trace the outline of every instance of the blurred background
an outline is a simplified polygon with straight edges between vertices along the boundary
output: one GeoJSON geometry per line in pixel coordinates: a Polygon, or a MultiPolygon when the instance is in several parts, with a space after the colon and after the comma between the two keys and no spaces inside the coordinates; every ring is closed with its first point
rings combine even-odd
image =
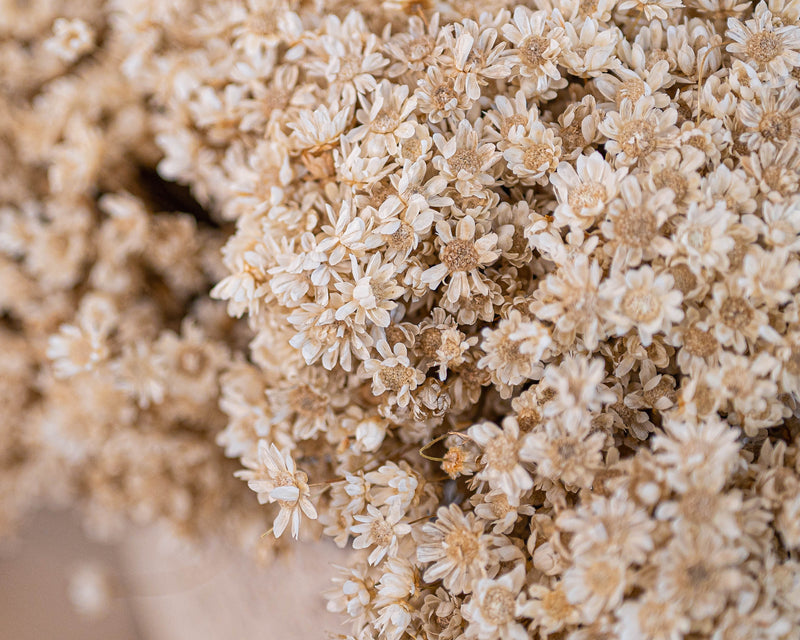
{"type": "Polygon", "coordinates": [[[261,567],[240,551],[224,548],[189,549],[155,528],[131,528],[122,541],[113,545],[91,542],[83,533],[75,515],[68,512],[44,512],[29,520],[17,539],[0,546],[0,638],[12,640],[290,640],[323,639],[345,631],[338,616],[328,613],[321,593],[329,587],[334,563],[345,563],[344,553],[331,544],[299,542],[292,546],[293,552],[261,567]]]}

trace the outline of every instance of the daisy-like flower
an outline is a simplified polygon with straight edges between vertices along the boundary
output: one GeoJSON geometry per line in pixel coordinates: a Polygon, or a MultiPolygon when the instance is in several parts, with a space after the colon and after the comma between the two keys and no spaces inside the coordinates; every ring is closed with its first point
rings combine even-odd
{"type": "Polygon", "coordinates": [[[626,272],[616,271],[602,284],[600,295],[612,303],[607,316],[617,335],[623,335],[633,328],[638,332],[642,345],[649,346],[655,333],[667,333],[672,325],[682,320],[684,315],[681,308],[682,294],[673,288],[673,277],[667,272],[656,274],[650,266],[644,266],[638,269],[630,269],[626,272]]]}
{"type": "Polygon", "coordinates": [[[696,535],[681,535],[674,537],[667,547],[657,554],[657,561],[659,565],[658,590],[664,597],[676,601],[690,618],[697,620],[711,619],[721,612],[727,601],[743,583],[743,576],[740,566],[747,556],[745,548],[726,545],[720,536],[704,531],[696,535]]]}
{"type": "Polygon", "coordinates": [[[598,127],[601,133],[608,138],[606,145],[606,152],[614,156],[616,165],[628,166],[638,163],[646,163],[655,151],[669,147],[675,139],[679,131],[675,124],[677,117],[677,110],[670,108],[661,110],[655,107],[654,97],[645,95],[634,102],[624,99],[618,111],[609,111],[598,127]]]}
{"type": "Polygon", "coordinates": [[[466,630],[466,637],[481,640],[527,640],[528,636],[524,626],[517,621],[520,617],[528,616],[525,606],[527,598],[522,590],[525,580],[525,567],[518,563],[511,571],[495,579],[483,578],[476,582],[471,600],[462,607],[462,613],[469,624],[466,630]]]}
{"type": "Polygon", "coordinates": [[[571,532],[570,549],[575,556],[625,554],[632,562],[643,563],[654,546],[651,534],[656,526],[648,513],[632,504],[626,494],[620,492],[609,498],[599,496],[592,499],[590,503],[581,506],[575,510],[562,511],[556,519],[556,523],[560,530],[571,532]]]}
{"type": "Polygon", "coordinates": [[[377,225],[374,233],[384,235],[387,247],[386,256],[399,262],[418,246],[421,240],[428,239],[433,222],[442,217],[438,210],[453,203],[451,198],[440,195],[447,185],[446,180],[438,175],[425,182],[427,165],[422,158],[414,162],[407,161],[399,175],[396,173],[391,176],[391,181],[397,193],[388,196],[377,211],[377,225]]]}
{"type": "Polygon", "coordinates": [[[680,212],[684,212],[691,203],[700,201],[704,195],[701,189],[701,177],[698,170],[706,164],[708,158],[692,146],[685,146],[680,149],[671,149],[657,154],[648,169],[649,177],[647,183],[653,191],[667,189],[672,193],[675,209],[680,212]]]}
{"type": "Polygon", "coordinates": [[[293,131],[291,140],[295,148],[299,151],[305,151],[313,154],[322,152],[333,148],[339,145],[340,138],[345,131],[351,119],[352,111],[352,102],[345,99],[341,102],[335,101],[328,105],[322,104],[314,110],[303,109],[298,112],[296,118],[288,123],[288,127],[293,131]]]}
{"type": "Polygon", "coordinates": [[[519,453],[522,443],[519,425],[513,417],[507,417],[502,424],[502,429],[492,422],[482,422],[471,426],[468,433],[471,440],[477,444],[483,452],[481,460],[483,467],[477,476],[478,480],[486,480],[492,488],[502,490],[507,496],[510,503],[517,505],[521,494],[533,486],[532,479],[520,462],[519,453]]]}
{"type": "Polygon", "coordinates": [[[358,14],[351,12],[343,23],[334,15],[327,16],[329,33],[322,35],[313,45],[321,51],[323,57],[309,65],[309,71],[314,75],[323,75],[332,86],[337,88],[354,87],[357,92],[362,95],[374,89],[377,83],[375,79],[390,62],[379,53],[380,42],[377,36],[369,31],[363,23],[363,18],[358,14]],[[346,35],[350,30],[351,38],[346,35]]]}
{"type": "Polygon", "coordinates": [[[625,68],[616,69],[611,73],[604,74],[595,78],[594,83],[600,93],[607,99],[614,102],[606,106],[619,108],[624,100],[628,99],[634,104],[643,96],[653,96],[655,107],[662,109],[669,105],[669,96],[661,90],[670,82],[669,63],[665,59],[658,62],[642,76],[639,72],[625,68]]]}
{"type": "Polygon", "coordinates": [[[529,124],[538,120],[538,110],[535,106],[529,107],[524,91],[520,90],[512,98],[504,95],[498,95],[495,99],[493,108],[486,112],[485,116],[487,125],[483,132],[485,139],[496,144],[501,152],[509,146],[508,138],[512,129],[517,126],[521,126],[527,128],[529,124]]]}
{"type": "Polygon", "coordinates": [[[563,420],[551,420],[545,422],[543,428],[525,435],[524,443],[519,453],[521,459],[536,465],[536,475],[554,482],[562,482],[568,486],[587,488],[591,486],[593,478],[602,465],[602,450],[606,437],[601,431],[590,433],[588,429],[582,426],[567,426],[563,420]]]}
{"type": "Polygon", "coordinates": [[[406,630],[412,621],[412,609],[410,603],[412,597],[417,591],[417,576],[413,565],[405,559],[390,556],[382,567],[383,573],[375,588],[377,593],[374,604],[378,614],[373,623],[376,630],[380,633],[380,637],[390,640],[400,640],[406,630]]]}
{"type": "Polygon", "coordinates": [[[269,446],[265,440],[259,440],[257,460],[242,460],[249,469],[236,472],[237,477],[246,480],[251,490],[256,491],[260,504],[277,502],[280,508],[279,513],[274,522],[273,532],[276,538],[280,537],[291,521],[291,533],[294,538],[298,538],[301,514],[311,519],[317,519],[317,513],[310,499],[310,491],[305,473],[298,470],[292,456],[287,452],[280,452],[274,443],[269,446]]]}
{"type": "Polygon", "coordinates": [[[497,565],[490,550],[491,537],[484,534],[485,523],[473,513],[464,514],[457,505],[452,504],[447,507],[440,507],[437,512],[435,521],[424,524],[422,528],[422,537],[417,548],[417,560],[422,563],[433,563],[425,571],[422,578],[429,583],[441,580],[445,588],[455,595],[471,592],[473,583],[485,574],[483,573],[497,565]]]}
{"type": "Polygon", "coordinates": [[[383,153],[395,154],[401,141],[414,135],[414,121],[409,119],[409,115],[416,109],[416,100],[414,96],[409,97],[408,85],[395,85],[384,79],[374,90],[370,99],[365,96],[358,96],[363,109],[356,110],[356,117],[360,125],[350,130],[347,135],[347,139],[352,142],[361,141],[368,155],[377,156],[383,153]]]}
{"type": "Polygon", "coordinates": [[[737,442],[740,432],[717,418],[702,421],[692,420],[683,421],[671,420],[666,421],[664,427],[665,433],[654,437],[653,448],[656,453],[656,460],[666,471],[666,477],[671,486],[680,492],[686,491],[689,486],[706,486],[710,489],[721,490],[739,459],[740,444],[737,442]]]}
{"type": "Polygon", "coordinates": [[[425,380],[425,374],[412,366],[407,355],[407,348],[403,343],[396,343],[392,349],[384,339],[376,343],[376,349],[380,358],[372,358],[363,362],[361,369],[362,374],[372,378],[372,391],[374,396],[380,396],[389,391],[389,401],[403,407],[407,406],[410,401],[410,392],[416,389],[425,380]]]}
{"type": "Polygon", "coordinates": [[[618,623],[616,629],[620,640],[678,640],[688,633],[690,628],[690,621],[672,598],[661,598],[658,594],[650,592],[634,600],[626,600],[615,613],[618,623]]]}
{"type": "Polygon", "coordinates": [[[554,339],[559,345],[570,346],[579,335],[588,349],[594,350],[605,334],[602,319],[602,310],[605,303],[599,297],[601,270],[597,260],[590,261],[586,255],[580,254],[572,261],[560,266],[557,271],[548,274],[545,280],[534,293],[530,308],[537,318],[555,324],[554,339]]]}
{"type": "Polygon", "coordinates": [[[67,378],[81,373],[95,370],[107,359],[110,353],[107,338],[108,330],[89,323],[79,326],[65,324],[61,325],[57,334],[52,335],[48,340],[47,357],[53,361],[53,366],[56,377],[67,378]]]}
{"type": "Polygon", "coordinates": [[[438,66],[429,66],[424,77],[418,81],[418,87],[415,92],[415,97],[420,111],[425,114],[429,123],[434,124],[441,122],[445,118],[452,117],[460,120],[464,118],[466,109],[470,106],[472,102],[466,94],[455,90],[454,81],[451,75],[445,74],[438,66]]]}
{"type": "Polygon", "coordinates": [[[499,254],[495,251],[498,236],[494,233],[478,234],[481,230],[470,215],[458,220],[454,236],[450,224],[444,221],[437,222],[436,229],[442,244],[439,253],[440,263],[426,270],[421,276],[422,282],[434,291],[449,276],[445,295],[446,299],[453,303],[474,293],[488,295],[489,289],[481,270],[496,260],[499,254]]]}
{"type": "Polygon", "coordinates": [[[783,249],[775,249],[771,251],[766,251],[760,247],[755,247],[752,251],[748,252],[742,263],[742,269],[744,273],[739,279],[739,283],[742,287],[745,295],[749,300],[764,304],[768,308],[773,308],[786,304],[793,298],[793,294],[800,280],[800,264],[794,255],[783,249]]]}
{"type": "Polygon", "coordinates": [[[612,611],[621,603],[627,583],[627,562],[618,554],[579,556],[573,565],[565,571],[562,580],[564,592],[568,601],[578,607],[583,623],[592,623],[605,611],[612,611]]]}
{"type": "Polygon", "coordinates": [[[601,29],[597,20],[593,18],[587,18],[581,23],[579,29],[570,21],[565,21],[559,14],[557,24],[564,29],[565,38],[559,62],[572,75],[584,78],[591,78],[596,77],[607,71],[617,68],[621,63],[615,55],[615,50],[618,44],[623,37],[618,27],[601,29]]]}
{"type": "Polygon", "coordinates": [[[766,141],[780,147],[796,139],[800,133],[800,102],[797,91],[791,87],[787,87],[778,92],[761,88],[757,95],[757,100],[750,101],[740,100],[737,111],[737,116],[746,129],[746,133],[742,134],[741,139],[750,149],[758,150],[766,141]]]}
{"type": "Polygon", "coordinates": [[[369,565],[379,564],[387,554],[391,557],[397,554],[400,537],[407,535],[412,531],[410,525],[399,521],[402,515],[395,511],[390,511],[388,515],[384,515],[381,511],[372,505],[367,505],[367,515],[357,514],[353,516],[354,520],[359,523],[351,526],[351,533],[358,536],[353,540],[353,549],[362,549],[375,546],[368,558],[369,565]]]}
{"type": "Polygon", "coordinates": [[[682,371],[687,373],[704,369],[710,364],[715,364],[720,350],[719,342],[713,334],[710,323],[696,307],[689,307],[683,322],[676,326],[670,336],[669,343],[676,347],[680,347],[677,353],[677,362],[682,371]]]}
{"type": "Polygon", "coordinates": [[[477,195],[486,187],[495,184],[495,178],[489,171],[497,162],[501,156],[492,143],[479,144],[479,137],[484,124],[480,121],[474,126],[467,120],[461,120],[455,135],[447,139],[440,133],[434,134],[433,139],[439,153],[433,159],[433,165],[448,182],[452,183],[460,194],[465,197],[477,195]]]}
{"type": "Polygon", "coordinates": [[[760,337],[773,343],[779,342],[779,335],[769,322],[768,317],[762,305],[753,303],[747,296],[737,279],[729,278],[724,281],[715,283],[711,291],[711,299],[708,304],[711,311],[709,320],[714,329],[714,335],[722,345],[731,347],[741,354],[760,337]]]}
{"type": "Polygon", "coordinates": [[[681,0],[624,0],[617,5],[617,9],[622,12],[633,10],[644,16],[648,22],[655,20],[667,20],[669,11],[678,9],[684,6],[681,0]]]}
{"type": "Polygon", "coordinates": [[[627,176],[621,183],[619,196],[608,205],[609,210],[606,219],[600,226],[602,234],[608,241],[604,246],[604,252],[613,258],[614,265],[620,267],[638,266],[643,260],[653,260],[657,255],[668,256],[675,252],[671,242],[660,233],[660,229],[672,212],[672,194],[666,188],[653,193],[643,190],[636,176],[627,176]]]}
{"type": "MultiPolygon", "coordinates": [[[[795,195],[800,189],[800,155],[796,141],[792,139],[780,148],[769,142],[762,144],[757,152],[741,159],[741,164],[747,172],[758,184],[760,190],[770,202],[764,204],[765,216],[768,209],[768,205],[772,203],[783,203],[788,200],[793,200],[795,195]]],[[[792,210],[797,212],[798,208],[794,206],[792,210]]]]}
{"type": "Polygon", "coordinates": [[[519,311],[515,309],[509,312],[508,318],[501,320],[495,329],[486,328],[482,330],[483,339],[481,346],[486,355],[479,360],[478,366],[491,372],[493,380],[500,388],[503,396],[503,387],[512,387],[530,379],[540,379],[543,373],[541,360],[552,343],[549,331],[543,324],[534,319],[524,319],[519,311]]]}
{"type": "Polygon", "coordinates": [[[520,179],[523,185],[547,184],[548,176],[557,166],[561,155],[561,139],[556,137],[554,128],[546,126],[538,120],[529,124],[527,128],[517,126],[511,129],[508,138],[508,145],[503,154],[503,158],[507,161],[509,170],[520,179]]]}
{"type": "Polygon", "coordinates": [[[727,51],[747,61],[760,71],[766,71],[774,77],[783,79],[787,77],[793,68],[800,66],[800,28],[793,24],[776,27],[773,15],[765,2],[760,2],[755,9],[753,20],[742,21],[735,17],[729,17],[727,21],[728,29],[725,36],[734,42],[726,46],[727,51]]]}
{"type": "Polygon", "coordinates": [[[599,152],[595,151],[589,155],[578,155],[574,166],[568,162],[562,162],[557,166],[557,171],[549,176],[550,182],[554,188],[558,204],[554,212],[554,224],[559,227],[569,226],[572,231],[582,231],[590,228],[604,211],[608,203],[616,197],[622,180],[627,173],[627,168],[620,168],[615,171],[599,152]]]}
{"type": "Polygon", "coordinates": [[[468,18],[459,22],[452,23],[452,28],[443,30],[444,48],[441,59],[445,66],[449,66],[455,77],[454,90],[465,93],[472,102],[481,98],[481,88],[487,84],[489,80],[506,77],[510,74],[511,66],[503,56],[505,43],[495,44],[497,37],[497,31],[494,27],[482,25],[468,18]]]}
{"type": "Polygon", "coordinates": [[[396,60],[387,68],[387,74],[391,77],[404,76],[410,72],[422,72],[436,64],[438,58],[441,54],[443,47],[441,43],[437,43],[437,36],[439,32],[440,14],[436,12],[430,20],[424,21],[417,15],[411,15],[408,19],[407,31],[394,34],[390,40],[384,44],[384,50],[396,60]]]}
{"type": "Polygon", "coordinates": [[[578,609],[568,601],[562,583],[558,582],[550,587],[540,584],[533,584],[529,586],[528,593],[530,598],[526,604],[525,614],[533,619],[543,635],[549,635],[562,630],[565,626],[578,624],[580,620],[580,614],[578,609]]]}
{"type": "Polygon", "coordinates": [[[393,301],[405,291],[395,280],[395,266],[391,263],[383,264],[381,255],[377,253],[371,257],[367,266],[363,269],[354,256],[351,256],[352,272],[353,281],[336,282],[334,286],[342,295],[342,305],[336,310],[335,319],[342,322],[353,316],[355,323],[362,325],[368,320],[379,327],[387,327],[390,322],[389,312],[398,305],[393,301]]]}
{"type": "Polygon", "coordinates": [[[512,21],[502,27],[503,36],[515,46],[508,53],[508,61],[513,64],[523,78],[521,84],[523,91],[528,95],[544,95],[550,86],[562,78],[557,66],[564,36],[563,29],[549,23],[547,11],[532,11],[526,7],[519,6],[514,11],[512,21]]]}
{"type": "MultiPolygon", "coordinates": [[[[163,402],[166,390],[165,365],[163,355],[156,353],[152,347],[143,341],[138,341],[131,345],[125,345],[121,356],[112,365],[115,381],[115,385],[135,398],[140,408],[144,409],[163,402]]],[[[89,363],[80,362],[88,356],[78,360],[84,370],[91,361],[92,353],[88,352],[89,363]]],[[[100,349],[98,355],[102,355],[102,347],[98,345],[90,348],[100,349]]],[[[89,345],[83,346],[84,351],[93,342],[89,336],[89,345]]],[[[73,348],[78,345],[73,341],[73,348]]],[[[78,336],[71,336],[74,340],[78,336]]]]}
{"type": "Polygon", "coordinates": [[[673,237],[677,248],[686,258],[686,262],[693,271],[699,275],[703,269],[715,269],[723,273],[728,267],[728,254],[734,247],[735,242],[727,232],[736,220],[735,216],[727,209],[724,203],[719,203],[710,210],[692,203],[684,219],[678,226],[673,237]]]}

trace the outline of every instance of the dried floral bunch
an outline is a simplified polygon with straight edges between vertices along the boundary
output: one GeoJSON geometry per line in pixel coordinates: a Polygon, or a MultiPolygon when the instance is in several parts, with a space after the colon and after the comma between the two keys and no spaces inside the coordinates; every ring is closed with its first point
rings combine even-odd
{"type": "MultiPolygon", "coordinates": [[[[12,319],[37,340],[46,335],[49,364],[21,343],[15,362],[33,402],[34,455],[78,442],[102,472],[89,494],[118,496],[118,483],[133,485],[127,512],[148,507],[174,521],[202,522],[231,510],[226,467],[208,448],[210,435],[242,467],[238,473],[266,507],[241,508],[242,523],[267,513],[275,536],[322,535],[359,551],[330,592],[329,608],[352,619],[352,638],[447,640],[546,637],[575,639],[800,638],[800,150],[800,3],[796,0],[751,3],[716,0],[540,0],[521,6],[496,0],[348,2],[140,0],[99,5],[116,92],[80,73],[53,80],[23,74],[3,96],[30,96],[18,111],[54,134],[31,142],[34,124],[6,125],[0,140],[31,159],[8,188],[13,211],[3,216],[4,273],[25,283],[3,298],[12,319]],[[150,215],[114,163],[143,152],[164,179],[185,183],[217,224],[236,223],[222,251],[224,270],[213,259],[223,231],[185,229],[184,217],[150,215]],[[93,217],[62,232],[84,237],[75,280],[65,278],[64,242],[49,222],[60,216],[27,213],[25,196],[43,191],[60,205],[75,188],[93,217]],[[155,487],[141,481],[140,459],[126,468],[113,457],[147,449],[139,439],[154,431],[170,474],[155,487]],[[241,336],[205,302],[192,302],[208,281],[233,318],[245,316],[254,337],[240,358],[241,336]],[[180,380],[175,352],[188,342],[202,351],[203,372],[180,380]],[[162,482],[175,489],[204,478],[185,510],[160,503],[162,482]],[[184,436],[188,425],[203,464],[188,450],[169,451],[161,441],[184,436]],[[66,396],[84,412],[52,418],[66,396]],[[125,433],[132,444],[109,450],[108,434],[125,433]],[[47,248],[28,240],[44,225],[47,248]],[[127,113],[140,128],[112,124],[127,113]],[[114,424],[97,435],[85,425],[93,423],[114,424]],[[168,332],[182,318],[182,334],[168,332]]],[[[53,34],[40,46],[67,65],[88,54],[98,28],[49,16],[53,34]]],[[[26,54],[21,26],[8,42],[26,54]]]]}

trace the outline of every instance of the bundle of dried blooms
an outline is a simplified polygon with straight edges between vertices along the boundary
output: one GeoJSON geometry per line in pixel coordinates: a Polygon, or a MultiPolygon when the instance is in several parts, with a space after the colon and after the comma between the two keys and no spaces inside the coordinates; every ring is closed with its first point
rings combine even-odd
{"type": "Polygon", "coordinates": [[[267,546],[290,535],[326,536],[356,551],[330,593],[329,608],[352,619],[352,638],[454,640],[542,637],[571,639],[800,639],[800,1],[656,0],[534,0],[526,5],[479,1],[119,0],[54,8],[42,0],[26,11],[9,1],[0,53],[13,71],[3,83],[0,125],[2,282],[9,418],[2,417],[2,474],[14,487],[2,501],[4,519],[43,494],[81,499],[102,529],[114,514],[168,521],[191,533],[210,534],[221,519],[244,539],[267,517],[267,546]],[[156,213],[168,180],[187,185],[196,201],[194,215],[156,213]],[[265,506],[247,504],[212,439],[265,506]],[[229,320],[204,294],[212,284],[211,297],[227,302],[229,320]]]}

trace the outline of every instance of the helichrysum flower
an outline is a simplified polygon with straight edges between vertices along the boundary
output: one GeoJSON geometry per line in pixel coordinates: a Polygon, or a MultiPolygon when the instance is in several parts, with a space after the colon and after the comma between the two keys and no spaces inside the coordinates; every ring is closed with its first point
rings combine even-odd
{"type": "Polygon", "coordinates": [[[247,481],[251,489],[256,492],[261,503],[277,503],[280,509],[273,526],[273,532],[276,538],[281,536],[291,522],[291,533],[294,538],[298,538],[301,514],[311,519],[317,519],[317,512],[310,499],[310,491],[305,473],[297,469],[294,460],[288,452],[281,452],[274,444],[268,445],[265,440],[260,440],[258,448],[258,459],[252,462],[249,470],[237,472],[237,476],[247,481]]]}

